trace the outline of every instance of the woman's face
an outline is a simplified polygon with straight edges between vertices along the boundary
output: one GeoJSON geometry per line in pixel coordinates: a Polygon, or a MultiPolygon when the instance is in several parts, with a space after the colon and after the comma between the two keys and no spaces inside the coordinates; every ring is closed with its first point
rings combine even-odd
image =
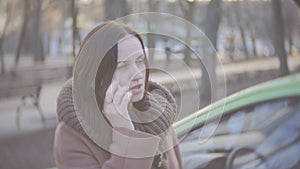
{"type": "Polygon", "coordinates": [[[133,36],[128,36],[118,41],[118,52],[117,67],[115,71],[113,76],[113,80],[117,80],[118,81],[120,86],[127,86],[132,93],[131,102],[135,102],[139,101],[143,98],[145,87],[145,79],[146,73],[145,58],[143,50],[141,43],[137,37],[133,36]]]}

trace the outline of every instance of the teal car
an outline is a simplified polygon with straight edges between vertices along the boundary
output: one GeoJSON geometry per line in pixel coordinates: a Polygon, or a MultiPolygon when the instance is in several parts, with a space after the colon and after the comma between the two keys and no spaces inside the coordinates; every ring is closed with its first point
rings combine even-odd
{"type": "Polygon", "coordinates": [[[191,169],[207,169],[212,168],[223,169],[232,169],[236,168],[243,169],[249,168],[268,169],[291,169],[300,168],[300,74],[295,74],[272,80],[243,90],[227,97],[198,111],[179,121],[174,124],[175,129],[180,141],[179,145],[182,157],[184,168],[191,169]]]}

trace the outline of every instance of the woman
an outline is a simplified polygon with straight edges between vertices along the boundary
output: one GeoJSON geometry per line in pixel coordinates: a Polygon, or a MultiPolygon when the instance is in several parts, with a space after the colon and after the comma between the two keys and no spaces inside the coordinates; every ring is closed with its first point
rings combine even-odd
{"type": "Polygon", "coordinates": [[[113,168],[117,169],[124,168],[137,169],[164,168],[181,168],[181,160],[177,144],[177,140],[173,130],[172,125],[177,116],[176,105],[175,101],[169,91],[159,84],[148,81],[149,72],[145,49],[142,39],[138,33],[128,26],[111,21],[109,21],[98,26],[91,31],[85,39],[80,49],[77,59],[72,79],[68,80],[60,92],[58,99],[57,111],[59,122],[55,132],[54,151],[54,155],[56,164],[59,169],[75,169],[79,168],[86,169],[113,168]]]}

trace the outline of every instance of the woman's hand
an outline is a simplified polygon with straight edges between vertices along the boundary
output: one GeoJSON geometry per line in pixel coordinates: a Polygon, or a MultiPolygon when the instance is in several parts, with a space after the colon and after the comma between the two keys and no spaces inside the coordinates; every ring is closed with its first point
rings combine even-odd
{"type": "Polygon", "coordinates": [[[107,90],[104,103],[104,113],[107,118],[113,127],[122,127],[134,130],[134,127],[128,112],[128,108],[127,108],[131,98],[132,94],[129,90],[129,88],[127,87],[121,87],[118,83],[118,81],[113,81],[107,90]]]}

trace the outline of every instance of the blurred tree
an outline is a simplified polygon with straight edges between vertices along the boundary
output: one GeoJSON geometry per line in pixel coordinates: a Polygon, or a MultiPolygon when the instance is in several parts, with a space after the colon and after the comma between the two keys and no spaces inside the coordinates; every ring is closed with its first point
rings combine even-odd
{"type": "Polygon", "coordinates": [[[272,23],[272,13],[271,2],[267,1],[259,1],[254,3],[250,1],[245,1],[242,4],[244,5],[243,12],[245,17],[243,18],[246,22],[246,27],[248,30],[250,34],[250,38],[252,43],[252,52],[254,56],[253,58],[256,58],[264,56],[274,56],[274,49],[272,39],[273,30],[272,23]]]}
{"type": "Polygon", "coordinates": [[[246,24],[249,29],[250,27],[250,35],[252,46],[252,50],[253,58],[256,58],[258,54],[257,55],[256,40],[255,35],[255,31],[252,26],[251,27],[249,22],[246,23],[246,24]]]}
{"type": "MultiPolygon", "coordinates": [[[[184,14],[184,18],[189,21],[189,22],[194,23],[194,18],[196,2],[194,0],[190,0],[186,1],[179,0],[179,3],[182,10],[184,14]]],[[[191,27],[190,23],[187,22],[186,28],[187,27],[186,31],[185,42],[188,44],[185,44],[184,55],[184,60],[187,65],[190,65],[191,53],[191,48],[190,50],[191,44],[191,27]]]]}
{"type": "Polygon", "coordinates": [[[1,73],[5,73],[5,62],[4,58],[3,43],[4,37],[6,33],[7,28],[11,19],[10,10],[11,12],[11,5],[8,1],[6,4],[6,15],[4,27],[2,33],[0,37],[0,53],[1,69],[1,73]]]}
{"type": "MultiPolygon", "coordinates": [[[[81,41],[79,32],[78,23],[79,5],[78,3],[74,4],[74,9],[72,3],[73,0],[64,1],[58,0],[43,0],[43,16],[42,25],[44,25],[43,30],[44,36],[46,36],[46,40],[48,40],[44,42],[48,44],[44,45],[49,47],[48,48],[56,50],[51,53],[57,55],[66,54],[65,47],[70,47],[67,54],[73,55],[73,30],[74,30],[75,35],[74,42],[75,46],[80,45],[80,41],[81,41]],[[73,24],[76,22],[75,30],[73,28],[73,24]],[[73,17],[78,19],[73,22],[73,17]],[[76,12],[76,16],[73,15],[73,12],[76,12]]],[[[80,10],[80,14],[84,13],[85,7],[89,5],[82,4],[80,10]]],[[[89,15],[93,16],[95,15],[89,8],[89,15]]],[[[97,5],[91,5],[89,6],[97,7],[97,5]]],[[[76,54],[76,47],[74,50],[76,54]]]]}
{"type": "Polygon", "coordinates": [[[24,0],[23,5],[24,6],[23,9],[23,22],[21,28],[21,32],[19,36],[19,38],[17,44],[17,48],[15,56],[15,67],[17,67],[19,63],[20,55],[23,43],[24,43],[25,35],[27,29],[28,19],[29,21],[30,9],[31,3],[30,2],[32,1],[28,0],[24,0]]]}
{"type": "Polygon", "coordinates": [[[113,20],[120,17],[127,15],[127,5],[126,0],[105,0],[105,19],[108,20],[113,20]]]}
{"type": "MultiPolygon", "coordinates": [[[[150,33],[148,33],[147,36],[147,47],[151,50],[148,50],[149,60],[150,64],[154,64],[154,50],[152,49],[155,49],[155,35],[154,35],[150,33]]],[[[157,5],[156,0],[148,0],[148,5],[150,13],[151,12],[157,12],[157,5]]],[[[147,28],[149,32],[152,32],[154,28],[155,25],[153,24],[156,22],[153,22],[147,18],[146,17],[147,23],[147,28]]],[[[153,19],[152,17],[151,19],[153,19]]]]}
{"type": "Polygon", "coordinates": [[[42,34],[41,27],[42,10],[41,9],[42,4],[41,0],[34,0],[34,1],[33,5],[34,9],[33,27],[33,49],[34,61],[39,63],[44,62],[44,57],[45,59],[43,47],[43,42],[41,34],[42,34]]]}
{"type": "Polygon", "coordinates": [[[223,13],[223,17],[222,21],[225,22],[224,25],[229,31],[228,35],[226,35],[225,40],[224,48],[225,50],[226,56],[229,56],[230,61],[233,62],[235,61],[234,53],[235,45],[235,35],[234,31],[235,29],[233,25],[234,20],[233,22],[234,15],[231,4],[226,3],[228,4],[223,3],[222,7],[223,13]]]}
{"type": "MultiPolygon", "coordinates": [[[[216,92],[216,53],[214,49],[211,49],[211,47],[206,47],[204,51],[204,57],[205,61],[203,62],[202,69],[202,74],[201,83],[200,87],[201,87],[200,93],[201,99],[201,105],[206,105],[210,103],[210,101],[214,101],[216,94],[211,92],[216,92]]],[[[206,11],[206,13],[204,23],[204,32],[211,42],[215,49],[218,49],[216,48],[217,42],[217,37],[219,26],[219,25],[221,18],[221,0],[211,0],[208,5],[206,11]]]]}
{"type": "MultiPolygon", "coordinates": [[[[240,4],[240,13],[242,13],[245,29],[249,32],[249,36],[251,44],[252,50],[251,52],[253,56],[252,57],[253,59],[257,57],[256,39],[255,34],[256,30],[255,29],[255,24],[257,24],[256,18],[254,14],[255,13],[254,7],[249,5],[249,1],[241,3],[240,4]]],[[[249,56],[250,51],[247,49],[249,56]]]]}
{"type": "Polygon", "coordinates": [[[280,62],[280,76],[283,76],[289,74],[289,72],[287,62],[287,58],[285,49],[284,44],[284,29],[283,25],[284,25],[283,21],[281,4],[281,0],[272,0],[273,17],[273,21],[274,27],[273,25],[274,32],[273,37],[273,41],[276,53],[279,58],[280,62]]]}
{"type": "Polygon", "coordinates": [[[268,56],[273,56],[275,55],[274,50],[273,40],[272,39],[274,31],[272,23],[273,13],[272,9],[271,2],[267,1],[268,2],[261,2],[257,4],[254,4],[252,11],[253,12],[253,16],[254,18],[250,21],[252,25],[252,22],[256,21],[254,26],[255,32],[255,36],[258,41],[261,42],[259,46],[263,45],[264,46],[264,50],[259,50],[261,51],[257,54],[261,57],[268,56]]]}
{"type": "MultiPolygon", "coordinates": [[[[76,35],[78,31],[77,30],[77,22],[78,8],[77,8],[75,0],[72,0],[71,4],[72,14],[72,54],[74,59],[76,56],[76,35]]],[[[74,60],[75,62],[75,59],[74,60]]]]}
{"type": "Polygon", "coordinates": [[[249,60],[249,56],[248,49],[246,42],[246,38],[244,26],[245,25],[243,21],[245,20],[242,17],[241,19],[241,15],[243,15],[242,9],[241,5],[239,1],[237,1],[233,3],[234,8],[233,12],[234,11],[236,18],[237,25],[239,29],[240,34],[242,41],[244,49],[244,53],[246,57],[247,60],[249,60]]]}
{"type": "Polygon", "coordinates": [[[285,36],[288,46],[287,50],[289,54],[291,54],[292,48],[294,42],[293,37],[298,34],[299,30],[299,16],[297,12],[297,8],[293,2],[294,1],[288,0],[284,1],[282,1],[283,23],[284,21],[285,31],[285,36]]]}

